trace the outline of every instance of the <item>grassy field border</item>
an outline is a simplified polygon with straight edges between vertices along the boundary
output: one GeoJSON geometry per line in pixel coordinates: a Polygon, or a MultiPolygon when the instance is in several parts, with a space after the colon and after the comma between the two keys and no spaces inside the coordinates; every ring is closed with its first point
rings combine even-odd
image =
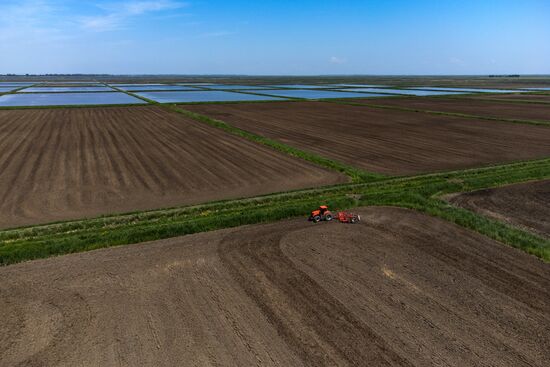
{"type": "Polygon", "coordinates": [[[374,205],[395,206],[413,209],[452,222],[539,257],[545,261],[550,261],[550,241],[514,227],[453,206],[437,197],[448,193],[472,191],[477,189],[550,178],[550,159],[544,159],[469,170],[389,179],[374,182],[342,185],[330,188],[313,189],[282,194],[228,201],[127,215],[93,219],[0,231],[0,264],[6,265],[28,260],[112,246],[123,245],[248,224],[264,223],[289,218],[304,216],[321,202],[340,209],[374,205]]]}
{"type": "MultiPolygon", "coordinates": [[[[291,156],[299,158],[331,170],[342,173],[349,177],[353,183],[385,179],[387,176],[380,174],[368,172],[346,164],[309,152],[302,150],[269,138],[254,134],[245,130],[234,127],[220,120],[210,118],[210,117],[186,110],[178,104],[168,103],[160,103],[146,98],[133,93],[117,89],[136,98],[138,98],[150,104],[160,106],[170,111],[184,116],[200,123],[204,123],[232,134],[261,145],[267,146],[273,149],[291,156]]],[[[284,101],[268,101],[271,102],[286,102],[284,101]]]]}
{"type": "MultiPolygon", "coordinates": [[[[142,106],[147,105],[144,103],[132,103],[128,104],[93,104],[59,105],[33,106],[0,106],[0,110],[22,110],[45,109],[53,109],[76,108],[87,108],[110,107],[127,107],[142,106]]],[[[124,91],[109,87],[113,89],[113,91],[93,92],[49,92],[52,94],[83,93],[105,93],[124,92],[124,91]]],[[[20,90],[33,87],[43,83],[39,83],[30,86],[26,86],[1,95],[15,94],[20,90]]],[[[47,92],[32,92],[23,94],[30,94],[28,95],[36,94],[49,93],[47,92]]]]}
{"type": "Polygon", "coordinates": [[[403,177],[390,178],[362,171],[248,132],[212,118],[186,110],[175,104],[162,104],[113,87],[114,89],[140,99],[149,104],[162,106],[168,110],[280,151],[347,174],[354,179],[352,183],[320,188],[278,193],[243,199],[219,201],[197,205],[132,213],[12,229],[0,231],[0,265],[6,265],[28,260],[113,246],[124,245],[200,232],[249,224],[263,223],[306,215],[311,209],[323,203],[335,208],[344,209],[362,206],[396,206],[416,210],[451,222],[532,254],[550,263],[550,241],[515,227],[451,205],[439,197],[450,193],[465,192],[523,182],[550,178],[550,158],[455,171],[403,177]]]}
{"type": "Polygon", "coordinates": [[[210,125],[246,139],[266,146],[289,155],[300,158],[318,165],[344,174],[351,178],[353,183],[384,179],[386,176],[380,174],[367,172],[346,164],[333,160],[324,157],[316,154],[301,150],[275,140],[251,133],[247,131],[230,125],[220,120],[215,119],[193,112],[172,105],[171,110],[194,120],[210,125]]]}
{"type": "Polygon", "coordinates": [[[117,107],[135,107],[146,106],[146,103],[136,103],[132,104],[106,104],[84,105],[60,105],[38,106],[4,106],[0,107],[0,111],[5,110],[26,110],[47,109],[68,109],[72,108],[76,109],[89,108],[94,108],[117,107]]]}
{"type": "Polygon", "coordinates": [[[103,93],[116,93],[116,91],[114,90],[107,90],[103,91],[72,91],[52,92],[43,91],[41,92],[27,92],[17,93],[20,94],[26,95],[41,94],[60,94],[58,95],[67,94],[82,94],[103,93]]]}
{"type": "Polygon", "coordinates": [[[342,99],[326,101],[328,102],[346,105],[368,107],[380,109],[394,110],[398,111],[420,113],[424,113],[428,114],[446,116],[493,121],[506,122],[518,124],[523,124],[541,126],[550,126],[550,121],[536,120],[531,120],[515,119],[495,117],[474,115],[461,113],[437,111],[403,107],[397,106],[381,105],[373,103],[359,102],[350,101],[342,99]]]}

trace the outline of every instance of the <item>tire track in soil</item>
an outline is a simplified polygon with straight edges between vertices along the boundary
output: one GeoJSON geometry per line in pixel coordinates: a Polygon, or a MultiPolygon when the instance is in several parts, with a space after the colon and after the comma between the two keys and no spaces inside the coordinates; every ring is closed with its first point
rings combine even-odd
{"type": "Polygon", "coordinates": [[[99,365],[132,366],[224,365],[231,366],[388,366],[527,366],[546,367],[550,354],[550,267],[533,257],[445,221],[405,209],[372,207],[358,210],[364,220],[358,226],[329,223],[314,225],[300,219],[207,232],[171,239],[32,261],[0,268],[0,366],[95,366],[99,365]]]}
{"type": "Polygon", "coordinates": [[[281,245],[285,253],[300,268],[346,305],[356,317],[369,325],[399,353],[419,366],[442,365],[465,366],[544,366],[549,357],[550,336],[550,269],[536,259],[461,228],[411,211],[392,208],[379,208],[362,212],[365,222],[355,227],[351,233],[343,226],[333,226],[330,231],[299,231],[285,238],[281,245]]]}
{"type": "MultiPolygon", "coordinates": [[[[375,333],[366,325],[357,319],[336,299],[303,272],[297,269],[293,262],[285,256],[280,247],[280,241],[285,232],[277,230],[281,224],[276,224],[265,227],[251,236],[242,231],[228,236],[220,244],[218,252],[223,262],[230,270],[237,281],[262,310],[270,322],[274,324],[288,345],[308,365],[315,366],[354,365],[396,366],[413,366],[409,362],[398,355],[375,333]]],[[[303,223],[291,225],[285,224],[285,231],[293,231],[304,227],[303,223]]]]}

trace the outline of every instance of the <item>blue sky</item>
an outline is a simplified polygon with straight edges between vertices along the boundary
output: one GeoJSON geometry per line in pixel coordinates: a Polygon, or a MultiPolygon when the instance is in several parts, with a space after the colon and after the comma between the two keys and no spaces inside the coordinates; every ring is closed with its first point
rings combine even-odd
{"type": "Polygon", "coordinates": [[[152,0],[146,1],[0,0],[0,73],[35,73],[198,74],[305,74],[501,74],[505,73],[550,74],[550,1],[542,0],[422,0],[336,1],[326,0],[204,1],[152,0]]]}

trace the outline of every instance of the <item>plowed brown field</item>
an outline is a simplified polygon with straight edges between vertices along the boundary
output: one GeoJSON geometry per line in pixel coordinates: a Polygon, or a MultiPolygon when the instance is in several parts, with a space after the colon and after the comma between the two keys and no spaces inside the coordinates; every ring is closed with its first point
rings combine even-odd
{"type": "Polygon", "coordinates": [[[243,366],[347,366],[546,366],[550,356],[550,267],[537,259],[449,223],[411,211],[394,208],[369,208],[361,210],[363,221],[357,225],[330,223],[315,225],[302,220],[296,220],[210,232],[151,243],[108,249],[19,264],[0,269],[0,360],[4,366],[183,366],[206,365],[243,366]]]}
{"type": "MultiPolygon", "coordinates": [[[[493,95],[485,97],[480,96],[478,97],[470,97],[472,98],[481,99],[485,98],[496,99],[504,101],[532,101],[550,103],[550,94],[506,94],[502,95],[493,95]]],[[[547,114],[546,120],[550,119],[547,114]]]]}
{"type": "Polygon", "coordinates": [[[345,177],[237,137],[157,107],[117,107],[111,108],[22,110],[0,111],[0,228],[120,212],[148,209],[240,197],[342,182],[346,181],[345,177]]]}
{"type": "Polygon", "coordinates": [[[363,100],[358,99],[353,102],[402,107],[423,110],[446,112],[467,114],[485,117],[526,120],[550,121],[550,106],[543,104],[531,104],[527,105],[514,103],[499,102],[470,98],[451,98],[407,97],[403,98],[391,98],[377,99],[371,98],[363,100]]]}
{"type": "Polygon", "coordinates": [[[532,182],[507,186],[499,188],[481,190],[452,196],[449,200],[456,205],[478,212],[482,214],[520,226],[550,238],[550,180],[544,180],[545,181],[532,182]]]}
{"type": "Polygon", "coordinates": [[[550,156],[550,128],[546,127],[414,113],[322,102],[282,102],[265,104],[227,104],[183,106],[183,108],[220,119],[240,128],[281,141],[285,143],[372,171],[387,174],[410,174],[463,168],[550,156]]]}

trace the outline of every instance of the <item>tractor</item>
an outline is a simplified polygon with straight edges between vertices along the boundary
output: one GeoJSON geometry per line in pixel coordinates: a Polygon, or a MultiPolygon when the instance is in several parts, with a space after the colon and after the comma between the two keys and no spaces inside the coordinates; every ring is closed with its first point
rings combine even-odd
{"type": "Polygon", "coordinates": [[[319,208],[311,212],[311,214],[309,218],[309,220],[314,222],[315,223],[322,221],[330,221],[334,218],[332,213],[328,208],[327,206],[323,205],[322,204],[319,208]]]}
{"type": "Polygon", "coordinates": [[[353,213],[342,211],[337,212],[337,214],[335,217],[326,205],[321,205],[319,208],[311,212],[308,220],[317,223],[321,221],[331,221],[335,218],[341,223],[349,223],[353,224],[359,222],[361,219],[359,215],[353,213]]]}

